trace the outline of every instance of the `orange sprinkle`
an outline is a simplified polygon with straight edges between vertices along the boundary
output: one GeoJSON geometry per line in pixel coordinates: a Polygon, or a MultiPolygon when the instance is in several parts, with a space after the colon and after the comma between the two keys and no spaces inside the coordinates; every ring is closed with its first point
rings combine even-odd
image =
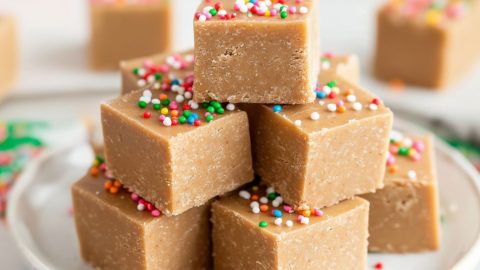
{"type": "Polygon", "coordinates": [[[251,197],[251,200],[254,201],[258,201],[259,197],[257,194],[253,194],[251,197]]]}
{"type": "Polygon", "coordinates": [[[344,111],[346,110],[345,106],[340,106],[337,108],[337,112],[340,113],[346,112],[344,111]]]}
{"type": "Polygon", "coordinates": [[[104,186],[104,188],[108,190],[109,189],[112,187],[112,182],[110,180],[106,180],[108,181],[105,181],[104,186]]]}
{"type": "Polygon", "coordinates": [[[114,186],[109,189],[110,193],[114,194],[118,192],[119,189],[116,187],[114,186]]]}
{"type": "Polygon", "coordinates": [[[388,171],[393,174],[394,173],[398,171],[398,167],[397,165],[393,165],[388,167],[388,171]]]}
{"type": "Polygon", "coordinates": [[[115,185],[113,186],[118,188],[122,186],[121,182],[119,180],[115,180],[113,185],[115,185]]]}
{"type": "Polygon", "coordinates": [[[353,90],[352,89],[348,89],[344,91],[344,96],[349,96],[347,95],[353,94],[353,90]]]}
{"type": "Polygon", "coordinates": [[[168,96],[167,95],[162,93],[162,94],[159,95],[159,99],[162,100],[164,100],[168,98],[168,96]]]}
{"type": "Polygon", "coordinates": [[[171,110],[170,113],[172,117],[177,117],[179,113],[178,110],[171,110]]]}
{"type": "Polygon", "coordinates": [[[99,173],[98,168],[94,167],[93,166],[90,170],[90,175],[94,177],[97,177],[99,173]]]}
{"type": "Polygon", "coordinates": [[[269,206],[264,204],[260,206],[260,211],[263,212],[267,212],[269,207],[267,207],[269,206]]]}
{"type": "Polygon", "coordinates": [[[305,217],[310,217],[311,215],[311,211],[310,209],[306,209],[301,211],[301,215],[303,215],[305,217]]]}
{"type": "Polygon", "coordinates": [[[397,79],[393,79],[388,82],[390,90],[395,91],[400,91],[404,90],[405,84],[402,80],[397,79]]]}

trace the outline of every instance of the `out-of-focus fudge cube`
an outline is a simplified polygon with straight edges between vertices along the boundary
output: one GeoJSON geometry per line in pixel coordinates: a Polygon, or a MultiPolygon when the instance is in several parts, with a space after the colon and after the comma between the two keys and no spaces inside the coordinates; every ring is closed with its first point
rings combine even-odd
{"type": "Polygon", "coordinates": [[[193,77],[185,77],[181,85],[175,80],[171,81],[167,90],[145,90],[135,91],[103,104],[101,108],[106,157],[109,167],[122,183],[153,203],[163,212],[168,215],[177,215],[193,207],[202,205],[214,197],[235,189],[253,179],[253,174],[247,114],[237,109],[230,103],[225,106],[215,101],[199,104],[191,100],[192,95],[191,88],[193,77]]]}
{"type": "Polygon", "coordinates": [[[387,171],[385,175],[385,187],[375,193],[363,195],[371,204],[369,232],[370,230],[369,250],[379,252],[416,252],[438,250],[439,244],[438,188],[436,178],[432,141],[430,136],[406,136],[397,132],[392,132],[389,155],[387,159],[387,171]]]}
{"type": "Polygon", "coordinates": [[[294,210],[291,206],[282,204],[280,195],[270,190],[258,189],[254,186],[248,190],[242,190],[239,194],[223,198],[213,203],[212,208],[214,259],[215,269],[341,269],[365,269],[367,253],[368,221],[368,202],[359,198],[344,201],[334,206],[323,209],[307,208],[294,210]]]}
{"type": "Polygon", "coordinates": [[[393,116],[391,112],[380,100],[361,88],[336,75],[326,78],[321,76],[316,92],[317,100],[313,103],[305,105],[246,105],[250,120],[255,172],[267,183],[275,187],[288,203],[296,205],[306,204],[318,207],[330,206],[342,200],[383,187],[384,166],[393,116]]]}
{"type": "Polygon", "coordinates": [[[85,176],[72,187],[75,220],[82,258],[97,269],[210,269],[211,265],[210,222],[209,204],[189,210],[181,215],[170,217],[164,216],[148,202],[123,188],[119,182],[113,179],[105,169],[105,164],[98,164],[92,168],[91,175],[85,176]]]}
{"type": "Polygon", "coordinates": [[[158,89],[167,88],[172,80],[180,80],[188,76],[193,75],[193,50],[177,53],[167,52],[123,61],[120,62],[120,67],[122,78],[122,95],[142,88],[158,89]]]}
{"type": "Polygon", "coordinates": [[[311,102],[316,98],[313,93],[319,68],[318,0],[306,0],[302,1],[290,0],[275,3],[274,1],[257,1],[246,3],[244,1],[226,0],[214,5],[203,0],[195,16],[194,26],[195,42],[195,94],[194,99],[198,102],[213,100],[237,103],[264,103],[303,104],[311,102]]]}
{"type": "Polygon", "coordinates": [[[335,55],[331,53],[324,53],[321,58],[321,62],[320,67],[321,71],[319,76],[328,77],[333,75],[331,74],[336,74],[353,83],[359,83],[360,72],[359,63],[359,58],[355,55],[335,55]]]}
{"type": "Polygon", "coordinates": [[[436,88],[442,88],[465,75],[477,61],[480,56],[480,37],[477,33],[480,26],[480,1],[419,1],[395,0],[388,3],[379,11],[377,21],[377,38],[375,62],[375,75],[381,79],[388,80],[401,80],[407,83],[422,86],[436,88]]]}
{"type": "Polygon", "coordinates": [[[138,0],[134,1],[114,0],[90,0],[90,23],[91,33],[89,53],[90,67],[97,70],[101,70],[118,69],[119,62],[123,60],[166,51],[171,48],[172,38],[171,23],[172,25],[171,4],[169,0],[138,0]]]}
{"type": "Polygon", "coordinates": [[[17,62],[16,55],[17,50],[16,46],[15,31],[15,27],[14,23],[13,18],[6,16],[0,16],[0,99],[4,96],[11,87],[15,79],[16,75],[17,62]]]}

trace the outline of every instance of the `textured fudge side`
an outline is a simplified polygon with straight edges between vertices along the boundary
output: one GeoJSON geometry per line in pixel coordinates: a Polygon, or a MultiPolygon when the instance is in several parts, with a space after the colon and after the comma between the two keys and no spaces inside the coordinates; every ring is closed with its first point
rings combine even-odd
{"type": "MultiPolygon", "coordinates": [[[[134,91],[102,105],[102,120],[107,162],[114,175],[120,179],[122,183],[153,203],[163,212],[168,215],[177,215],[195,206],[199,206],[216,196],[235,189],[253,179],[248,121],[246,113],[238,110],[228,111],[218,115],[209,124],[204,121],[199,127],[187,123],[171,125],[177,119],[169,115],[170,127],[159,121],[160,111],[170,106],[165,106],[159,111],[149,111],[150,107],[143,109],[138,106],[138,98],[142,96],[142,91],[134,91]],[[145,113],[152,114],[148,119],[143,118],[145,113]]],[[[192,114],[196,112],[202,120],[207,110],[203,108],[189,110],[192,114]]],[[[167,94],[173,103],[175,92],[161,92],[167,94]]]]}
{"type": "Polygon", "coordinates": [[[442,88],[448,84],[464,76],[478,59],[480,55],[480,36],[475,34],[480,25],[480,1],[473,1],[469,4],[459,0],[456,5],[464,5],[465,14],[456,18],[447,18],[449,10],[455,8],[450,6],[438,12],[445,12],[446,15],[439,14],[434,16],[435,12],[431,10],[412,16],[404,15],[391,4],[386,5],[379,11],[377,21],[377,38],[375,62],[375,74],[381,79],[388,80],[399,79],[408,83],[427,87],[442,88]],[[439,22],[432,22],[436,16],[443,19],[439,22]]]}
{"type": "Polygon", "coordinates": [[[16,66],[17,68],[16,53],[17,49],[16,48],[15,33],[14,20],[10,17],[0,16],[0,99],[4,96],[12,85],[15,79],[16,75],[16,66]]]}
{"type": "MultiPolygon", "coordinates": [[[[389,157],[390,162],[395,162],[389,168],[390,172],[385,174],[385,188],[374,193],[362,196],[371,203],[369,232],[370,230],[369,249],[378,252],[416,252],[437,250],[439,246],[438,188],[436,179],[433,150],[433,145],[430,137],[425,136],[421,137],[406,137],[402,140],[408,140],[407,145],[411,144],[413,138],[413,147],[405,148],[418,152],[424,148],[418,161],[412,161],[413,156],[396,156],[395,161],[392,160],[393,156],[389,157]]],[[[395,156],[400,150],[396,143],[391,143],[395,156]]]]}
{"type": "Polygon", "coordinates": [[[95,177],[87,176],[78,181],[72,188],[72,192],[75,220],[82,258],[96,268],[105,269],[210,269],[211,260],[210,255],[210,242],[209,205],[192,209],[179,216],[169,217],[165,216],[155,217],[146,212],[139,212],[127,191],[121,190],[116,194],[111,194],[104,189],[104,181],[95,177]]]}
{"type": "MultiPolygon", "coordinates": [[[[270,209],[266,212],[254,213],[249,205],[256,201],[240,198],[237,194],[220,200],[212,204],[212,211],[214,258],[215,269],[344,269],[366,269],[368,226],[368,202],[358,197],[321,210],[322,216],[310,216],[308,224],[298,222],[296,215],[274,208],[282,212],[282,217],[277,220],[270,215],[270,209]]],[[[267,204],[271,207],[271,201],[267,204]]]]}
{"type": "MultiPolygon", "coordinates": [[[[216,100],[237,103],[263,103],[304,104],[314,101],[313,89],[314,89],[319,68],[319,60],[318,11],[318,0],[305,0],[297,8],[301,6],[308,8],[308,14],[294,14],[285,19],[278,17],[250,16],[236,11],[237,17],[230,20],[222,20],[217,16],[207,21],[194,21],[195,45],[195,101],[201,101],[216,100]]],[[[235,0],[226,0],[224,7],[228,12],[233,12],[235,0]]],[[[207,3],[202,3],[198,9],[203,11],[207,3]]],[[[288,5],[296,6],[293,1],[286,1],[288,5]]]]}
{"type": "Polygon", "coordinates": [[[376,98],[364,90],[338,76],[332,76],[327,81],[324,77],[320,82],[321,90],[316,93],[322,98],[311,104],[303,105],[268,106],[264,105],[250,106],[249,111],[252,128],[252,139],[255,172],[266,182],[274,186],[283,196],[287,202],[296,205],[306,204],[318,207],[329,206],[358,194],[372,192],[376,189],[383,187],[384,164],[388,147],[389,132],[392,125],[392,113],[376,98]],[[274,112],[275,108],[281,112],[274,112]]]}
{"type": "Polygon", "coordinates": [[[193,50],[188,50],[183,52],[175,53],[170,52],[157,54],[149,56],[144,56],[139,58],[122,61],[120,63],[120,68],[122,79],[122,95],[132,91],[144,88],[159,89],[163,87],[166,81],[170,81],[177,78],[184,78],[193,73],[193,50]]]}
{"type": "Polygon", "coordinates": [[[121,60],[133,58],[165,51],[170,49],[172,41],[171,26],[171,9],[169,1],[152,1],[152,3],[146,4],[91,4],[90,8],[91,26],[90,55],[90,64],[91,68],[100,70],[111,69],[118,69],[118,65],[121,60]]]}
{"type": "Polygon", "coordinates": [[[332,76],[333,73],[340,76],[346,80],[349,80],[350,82],[358,84],[360,75],[359,60],[356,55],[340,55],[324,54],[321,59],[321,70],[319,76],[328,77],[332,76]]]}

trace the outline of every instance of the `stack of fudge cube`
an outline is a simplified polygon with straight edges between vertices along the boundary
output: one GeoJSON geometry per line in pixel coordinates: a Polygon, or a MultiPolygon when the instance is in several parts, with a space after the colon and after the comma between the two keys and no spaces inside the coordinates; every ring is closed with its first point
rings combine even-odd
{"type": "Polygon", "coordinates": [[[82,257],[97,269],[365,269],[371,213],[378,214],[374,237],[378,237],[373,250],[403,252],[434,249],[437,245],[436,210],[436,185],[431,166],[431,145],[419,138],[414,140],[398,133],[391,139],[392,113],[377,97],[358,86],[358,60],[352,56],[319,55],[318,0],[241,1],[229,0],[214,2],[202,0],[194,19],[195,47],[193,51],[164,53],[121,62],[122,96],[101,105],[105,158],[98,156],[89,173],[72,187],[75,216],[82,257]],[[406,245],[401,241],[420,226],[435,228],[424,234],[420,233],[406,245]],[[383,187],[388,169],[393,173],[390,189],[372,193],[383,187]],[[388,238],[388,232],[396,227],[395,239],[388,238]],[[369,212],[370,205],[379,209],[369,212]],[[408,211],[421,211],[414,216],[408,211]]]}

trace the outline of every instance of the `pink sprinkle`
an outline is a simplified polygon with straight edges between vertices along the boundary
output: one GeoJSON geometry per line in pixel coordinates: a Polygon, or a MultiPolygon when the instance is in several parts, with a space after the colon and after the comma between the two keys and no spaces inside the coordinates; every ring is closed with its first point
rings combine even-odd
{"type": "Polygon", "coordinates": [[[288,12],[291,14],[295,14],[297,11],[296,7],[295,6],[291,6],[288,8],[288,12]]]}
{"type": "Polygon", "coordinates": [[[302,0],[296,0],[295,2],[296,4],[300,4],[304,1],[302,0]]]}
{"type": "Polygon", "coordinates": [[[314,215],[320,217],[322,217],[324,214],[322,210],[315,208],[314,211],[314,215]]]}
{"type": "Polygon", "coordinates": [[[387,166],[390,166],[394,164],[395,162],[395,157],[389,153],[387,159],[387,166]]]}
{"type": "Polygon", "coordinates": [[[274,17],[278,15],[278,10],[276,9],[271,9],[270,14],[271,17],[274,17]]]}
{"type": "Polygon", "coordinates": [[[159,67],[159,71],[162,73],[168,73],[169,71],[169,66],[165,64],[163,64],[159,67]]]}
{"type": "Polygon", "coordinates": [[[459,4],[454,4],[448,6],[445,11],[447,16],[448,17],[454,19],[460,17],[464,12],[463,6],[459,4]]]}
{"type": "Polygon", "coordinates": [[[424,151],[425,147],[424,143],[423,142],[419,140],[415,140],[412,145],[412,146],[417,152],[422,153],[424,151]]]}
{"type": "Polygon", "coordinates": [[[100,170],[102,171],[106,171],[106,163],[102,163],[99,167],[100,170]]]}
{"type": "Polygon", "coordinates": [[[305,217],[302,215],[298,215],[297,217],[297,221],[301,222],[301,220],[305,217]]]}
{"type": "Polygon", "coordinates": [[[234,8],[235,11],[240,11],[240,7],[238,3],[235,3],[234,8]]]}
{"type": "Polygon", "coordinates": [[[131,199],[134,201],[138,201],[139,199],[139,198],[138,194],[134,193],[131,194],[131,199]]]}
{"type": "Polygon", "coordinates": [[[398,147],[394,146],[395,145],[390,145],[389,148],[390,153],[394,155],[396,155],[398,152],[398,147]]]}
{"type": "Polygon", "coordinates": [[[165,119],[165,115],[160,115],[159,117],[159,121],[162,121],[162,123],[165,119]]]}
{"type": "Polygon", "coordinates": [[[162,83],[161,88],[163,91],[168,91],[170,88],[169,84],[167,83],[162,83]]]}
{"type": "Polygon", "coordinates": [[[138,205],[139,204],[145,205],[146,203],[146,201],[145,200],[140,198],[138,201],[138,205]]]}
{"type": "Polygon", "coordinates": [[[418,154],[414,154],[416,155],[412,155],[411,158],[413,161],[417,161],[420,160],[420,155],[418,154]]]}
{"type": "Polygon", "coordinates": [[[174,101],[173,101],[169,104],[169,108],[173,110],[176,110],[178,108],[178,104],[174,101]]]}
{"type": "Polygon", "coordinates": [[[343,100],[339,100],[336,102],[337,106],[344,106],[344,101],[343,100]]]}
{"type": "Polygon", "coordinates": [[[150,212],[152,216],[157,217],[159,217],[161,213],[159,210],[155,209],[150,212]]]}
{"type": "Polygon", "coordinates": [[[333,58],[334,56],[335,55],[331,52],[325,52],[324,55],[324,57],[329,58],[333,58]]]}
{"type": "Polygon", "coordinates": [[[289,213],[293,212],[293,208],[292,207],[288,205],[284,205],[283,207],[284,211],[289,213]]]}
{"type": "Polygon", "coordinates": [[[154,66],[154,64],[152,60],[150,59],[146,59],[143,64],[144,67],[150,69],[154,66]]]}

